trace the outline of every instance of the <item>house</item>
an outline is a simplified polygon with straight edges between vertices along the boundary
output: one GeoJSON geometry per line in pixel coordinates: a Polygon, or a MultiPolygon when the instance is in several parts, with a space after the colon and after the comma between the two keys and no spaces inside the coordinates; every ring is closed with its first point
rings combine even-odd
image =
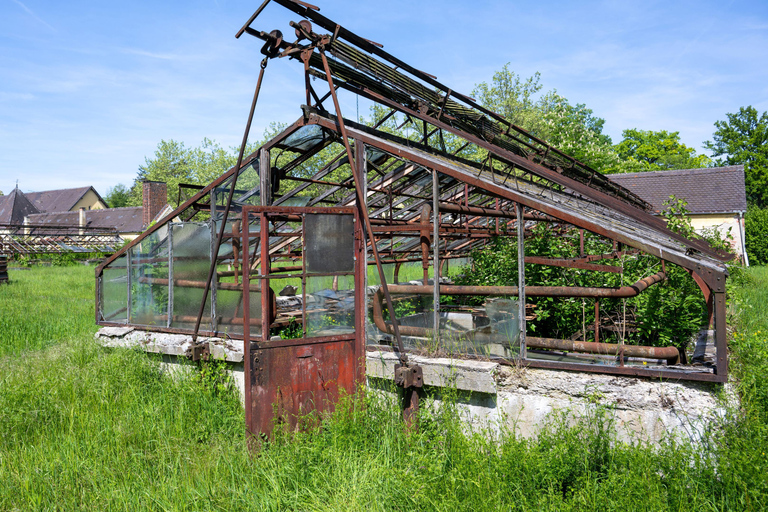
{"type": "Polygon", "coordinates": [[[39,211],[24,193],[15,187],[8,195],[0,196],[0,232],[3,232],[3,225],[22,225],[25,217],[30,214],[39,213],[39,211]]]}
{"type": "Polygon", "coordinates": [[[85,187],[38,192],[24,193],[17,188],[6,196],[0,196],[0,225],[62,227],[80,227],[110,229],[114,228],[124,240],[131,240],[137,237],[151,222],[160,218],[171,211],[167,203],[166,183],[146,181],[143,185],[143,205],[136,207],[108,208],[107,204],[93,187],[85,187]]]}
{"type": "Polygon", "coordinates": [[[690,219],[695,230],[700,233],[705,230],[715,229],[724,237],[730,234],[734,251],[742,261],[748,264],[744,243],[744,215],[747,208],[743,164],[734,166],[618,174],[608,176],[612,181],[633,192],[647,202],[651,204],[655,215],[659,215],[668,207],[663,203],[673,196],[686,201],[690,219]]]}
{"type": "Polygon", "coordinates": [[[36,192],[26,193],[27,197],[40,213],[49,212],[63,212],[70,211],[75,212],[82,208],[89,210],[105,209],[109,207],[99,194],[92,186],[84,187],[36,192]]]}

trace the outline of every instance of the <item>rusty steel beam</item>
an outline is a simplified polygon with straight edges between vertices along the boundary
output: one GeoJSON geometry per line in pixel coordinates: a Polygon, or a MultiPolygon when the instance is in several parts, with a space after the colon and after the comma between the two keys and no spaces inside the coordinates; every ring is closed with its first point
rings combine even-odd
{"type": "MultiPolygon", "coordinates": [[[[441,202],[439,206],[440,213],[453,213],[470,215],[482,217],[505,218],[514,220],[518,219],[514,211],[507,211],[498,209],[470,206],[465,206],[443,202],[441,202]]],[[[558,222],[562,222],[561,220],[547,215],[540,215],[526,214],[522,217],[526,220],[558,222]]]]}
{"type": "Polygon", "coordinates": [[[605,265],[601,265],[589,263],[585,263],[577,260],[527,256],[525,259],[525,264],[534,264],[586,270],[619,273],[624,272],[621,267],[605,265]]]}
{"type": "MultiPolygon", "coordinates": [[[[659,272],[639,280],[632,285],[614,288],[551,286],[526,286],[526,295],[540,297],[575,297],[608,298],[628,298],[636,296],[652,285],[660,282],[666,278],[665,272],[659,272]]],[[[518,286],[470,286],[446,285],[440,284],[440,293],[444,295],[510,296],[516,296],[518,292],[518,286]]],[[[431,295],[433,290],[431,285],[390,285],[391,293],[396,294],[408,294],[431,295]]]]}

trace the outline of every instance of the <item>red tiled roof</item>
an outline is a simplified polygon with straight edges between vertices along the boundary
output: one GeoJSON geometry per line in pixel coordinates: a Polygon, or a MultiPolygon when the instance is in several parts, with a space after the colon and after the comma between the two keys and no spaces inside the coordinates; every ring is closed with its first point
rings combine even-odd
{"type": "Polygon", "coordinates": [[[743,211],[747,209],[743,165],[736,166],[632,173],[607,175],[612,181],[633,192],[652,205],[655,214],[665,210],[664,202],[673,194],[676,198],[686,200],[691,214],[729,213],[743,211]]]}

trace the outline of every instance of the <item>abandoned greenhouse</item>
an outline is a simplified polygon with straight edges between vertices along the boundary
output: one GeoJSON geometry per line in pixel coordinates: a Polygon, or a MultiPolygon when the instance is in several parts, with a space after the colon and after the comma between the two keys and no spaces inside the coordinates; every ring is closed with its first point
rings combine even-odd
{"type": "Polygon", "coordinates": [[[318,9],[300,1],[272,0],[303,19],[290,24],[295,38],[251,28],[267,0],[236,35],[248,34],[264,41],[261,69],[244,141],[247,137],[267,63],[282,56],[296,61],[304,72],[306,98],[299,119],[250,155],[241,153],[237,165],[191,196],[180,207],[97,267],[97,323],[106,326],[135,326],[142,330],[224,337],[244,344],[246,421],[251,432],[269,432],[275,401],[294,412],[314,408],[365,381],[365,350],[392,351],[399,359],[394,379],[405,391],[409,408],[417,407],[421,370],[408,359],[411,354],[449,355],[540,368],[679,380],[723,382],[727,379],[725,288],[729,255],[698,239],[689,239],[669,229],[640,198],[594,170],[390,54],[318,13],[318,9]],[[663,287],[692,291],[667,282],[673,274],[676,280],[690,279],[702,311],[695,331],[713,329],[715,353],[712,362],[688,354],[690,331],[683,342],[648,325],[667,323],[677,312],[663,305],[663,287]],[[352,93],[388,109],[369,126],[344,118],[337,95],[352,93]],[[487,267],[499,271],[493,279],[485,273],[487,267]],[[404,124],[411,128],[406,132],[391,129],[404,124]]]}

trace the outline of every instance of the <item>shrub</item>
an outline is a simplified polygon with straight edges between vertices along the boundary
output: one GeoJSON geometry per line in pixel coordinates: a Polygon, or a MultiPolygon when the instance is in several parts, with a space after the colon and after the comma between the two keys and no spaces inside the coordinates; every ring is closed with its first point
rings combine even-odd
{"type": "MultiPolygon", "coordinates": [[[[615,324],[635,325],[636,330],[624,333],[626,343],[659,346],[673,345],[684,350],[695,332],[702,328],[707,318],[707,308],[700,289],[686,269],[667,262],[665,271],[667,279],[631,299],[600,299],[601,318],[611,318],[615,324]]],[[[582,287],[614,287],[627,286],[662,269],[658,258],[643,254],[634,254],[604,262],[623,268],[620,274],[598,272],[541,265],[526,264],[526,285],[582,287]]],[[[594,299],[548,297],[529,297],[526,301],[535,305],[536,320],[528,322],[527,328],[538,336],[560,338],[567,338],[594,325],[594,299]]],[[[472,253],[473,267],[464,268],[455,279],[458,285],[517,285],[517,248],[515,239],[497,238],[472,253]]],[[[539,223],[525,239],[525,256],[541,256],[553,258],[578,258],[580,254],[580,238],[577,230],[539,223]]],[[[696,234],[687,215],[686,202],[672,196],[665,203],[667,208],[663,215],[670,229],[690,238],[703,238],[716,248],[727,249],[730,244],[716,233],[702,236],[696,234]]],[[[612,241],[585,231],[584,236],[584,249],[586,254],[604,254],[613,252],[612,241]]],[[[601,339],[605,341],[617,341],[620,334],[601,331],[601,339]]],[[[471,305],[478,305],[481,300],[475,300],[471,305]]]]}
{"type": "Polygon", "coordinates": [[[745,218],[745,244],[749,259],[751,264],[765,265],[768,264],[768,209],[762,209],[755,207],[750,207],[747,212],[745,218]]]}

